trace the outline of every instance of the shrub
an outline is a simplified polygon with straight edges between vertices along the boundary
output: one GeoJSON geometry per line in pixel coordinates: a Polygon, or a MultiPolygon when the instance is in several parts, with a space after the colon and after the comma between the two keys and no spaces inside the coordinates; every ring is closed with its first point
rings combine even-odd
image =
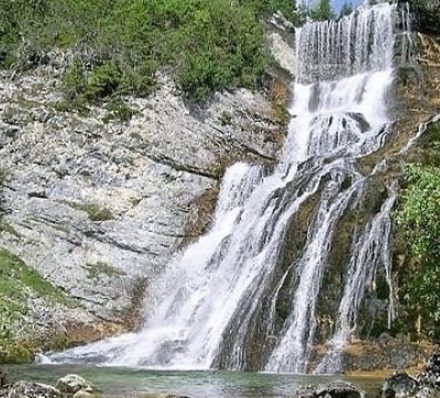
{"type": "Polygon", "coordinates": [[[123,275],[123,272],[120,270],[111,265],[101,261],[99,261],[95,263],[87,263],[85,266],[90,278],[95,278],[95,279],[103,276],[104,275],[111,278],[117,277],[123,275]]]}
{"type": "Polygon", "coordinates": [[[279,10],[293,22],[297,19],[295,7],[290,0],[241,0],[232,2],[228,0],[214,0],[209,2],[198,0],[131,0],[98,0],[93,2],[82,0],[0,0],[0,62],[11,65],[11,60],[23,38],[37,48],[49,49],[55,46],[90,50],[95,60],[90,63],[79,50],[79,56],[67,70],[64,85],[67,100],[75,102],[94,101],[117,94],[149,95],[154,87],[154,76],[158,70],[169,67],[180,86],[188,96],[200,100],[205,98],[214,90],[240,86],[253,87],[261,81],[268,64],[268,59],[264,49],[264,37],[261,16],[279,10]]]}
{"type": "Polygon", "coordinates": [[[405,241],[412,260],[406,269],[402,271],[401,279],[400,294],[402,300],[414,314],[421,317],[424,332],[438,338],[440,337],[440,292],[438,288],[440,284],[440,168],[425,166],[409,166],[405,172],[405,179],[406,187],[396,215],[396,224],[405,241]]]}
{"type": "Polygon", "coordinates": [[[3,188],[5,184],[7,177],[7,172],[3,169],[0,168],[0,219],[4,210],[3,208],[4,202],[4,190],[3,188]]]}
{"type": "Polygon", "coordinates": [[[5,170],[1,168],[0,169],[0,187],[1,187],[5,184],[7,176],[7,174],[6,170],[5,170]]]}
{"type": "Polygon", "coordinates": [[[122,122],[128,122],[136,112],[136,111],[124,102],[122,98],[118,97],[113,97],[107,105],[107,109],[109,113],[105,119],[105,122],[108,122],[112,120],[118,120],[122,122]]]}
{"type": "Polygon", "coordinates": [[[96,222],[113,220],[114,218],[112,213],[109,209],[102,207],[96,204],[84,204],[70,203],[66,203],[70,206],[78,210],[85,211],[88,215],[90,220],[96,222]]]}
{"type": "Polygon", "coordinates": [[[95,101],[108,96],[114,93],[120,85],[122,80],[122,73],[117,65],[111,61],[103,64],[95,68],[90,75],[87,82],[87,86],[85,91],[85,95],[88,100],[95,101]]]}
{"type": "Polygon", "coordinates": [[[64,76],[63,83],[63,89],[65,97],[69,100],[74,100],[78,98],[84,94],[86,90],[87,86],[87,81],[83,65],[81,61],[76,57],[66,72],[64,76]]]}
{"type": "Polygon", "coordinates": [[[318,4],[312,9],[310,11],[310,16],[313,20],[318,21],[323,21],[333,19],[336,17],[333,11],[330,0],[319,0],[318,4]]]}

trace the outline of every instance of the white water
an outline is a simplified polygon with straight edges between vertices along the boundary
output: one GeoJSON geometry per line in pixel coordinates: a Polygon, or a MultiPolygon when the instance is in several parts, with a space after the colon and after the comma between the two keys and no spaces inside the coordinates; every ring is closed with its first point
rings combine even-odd
{"type": "MultiPolygon", "coordinates": [[[[300,129],[293,137],[295,141],[302,131],[308,130],[307,143],[307,154],[312,156],[327,154],[331,151],[338,151],[341,158],[347,159],[372,152],[382,145],[387,133],[386,94],[392,81],[393,37],[393,6],[385,4],[372,8],[368,8],[345,18],[340,23],[330,22],[309,24],[297,31],[297,59],[302,61],[298,68],[298,80],[307,80],[317,71],[317,76],[327,76],[337,70],[339,74],[355,74],[335,82],[321,82],[309,85],[295,84],[295,98],[302,98],[293,109],[300,129]],[[317,108],[310,113],[310,104],[317,108]],[[367,52],[367,41],[372,48],[367,52]]],[[[329,218],[320,220],[320,227],[299,264],[304,270],[299,274],[300,281],[293,300],[294,309],[288,320],[281,342],[271,356],[265,369],[269,371],[296,373],[306,372],[311,349],[314,341],[316,302],[331,241],[330,235],[342,212],[332,216],[331,209],[326,211],[329,218]]],[[[318,371],[329,372],[342,351],[352,329],[347,319],[351,313],[348,309],[358,304],[353,289],[361,296],[365,287],[360,275],[353,275],[351,268],[339,313],[339,329],[333,339],[339,343],[331,343],[329,353],[324,360],[326,364],[319,367],[318,371]]],[[[353,174],[356,179],[352,189],[362,190],[365,177],[359,174],[353,174]]],[[[359,267],[362,271],[369,266],[367,259],[360,259],[359,267]]],[[[344,206],[350,198],[350,192],[344,192],[344,199],[339,205],[344,206]]],[[[375,234],[372,239],[383,240],[389,237],[375,234]]],[[[292,147],[303,146],[294,141],[292,147]]],[[[352,262],[356,257],[356,253],[352,253],[352,262]]]]}
{"type": "MultiPolygon", "coordinates": [[[[242,369],[251,367],[276,372],[304,373],[307,368],[312,346],[315,341],[317,303],[323,277],[335,236],[336,226],[344,213],[362,200],[369,177],[357,170],[356,159],[380,148],[389,136],[387,109],[388,91],[393,79],[392,61],[394,40],[393,21],[396,6],[385,3],[370,8],[366,7],[339,22],[308,24],[297,30],[297,80],[293,88],[294,100],[290,112],[292,117],[282,158],[272,175],[265,176],[262,167],[239,163],[228,169],[223,179],[214,219],[209,232],[176,256],[165,272],[155,283],[149,298],[143,327],[141,331],[52,355],[46,360],[54,362],[96,362],[111,365],[138,366],[173,369],[204,369],[215,367],[242,369]],[[317,200],[316,210],[310,222],[305,246],[292,263],[282,269],[280,261],[292,218],[311,200],[317,200]],[[284,318],[279,316],[280,298],[290,283],[289,314],[284,318]]],[[[381,264],[390,273],[390,250],[386,243],[389,235],[389,215],[396,193],[392,191],[378,214],[364,226],[354,246],[348,266],[349,273],[339,311],[336,332],[329,346],[330,350],[319,370],[328,371],[335,369],[342,348],[353,330],[355,315],[365,288],[381,264]]]]}
{"type": "Polygon", "coordinates": [[[356,329],[356,321],[359,308],[364,295],[365,289],[373,284],[375,275],[379,265],[384,265],[386,278],[390,289],[390,301],[388,319],[389,327],[395,316],[393,285],[391,279],[391,252],[389,246],[389,239],[391,232],[391,211],[397,196],[396,186],[393,184],[389,189],[390,195],[383,205],[379,213],[365,227],[356,241],[350,262],[343,296],[339,307],[336,331],[330,342],[328,351],[314,373],[338,373],[342,371],[341,355],[346,344],[351,335],[356,329]]]}

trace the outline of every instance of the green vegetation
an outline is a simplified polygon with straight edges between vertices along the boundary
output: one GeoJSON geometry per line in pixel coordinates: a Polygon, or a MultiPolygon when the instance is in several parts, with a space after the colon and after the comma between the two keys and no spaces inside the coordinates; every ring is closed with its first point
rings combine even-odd
{"type": "Polygon", "coordinates": [[[113,220],[114,217],[111,211],[107,208],[101,207],[97,204],[92,203],[88,204],[81,204],[68,202],[64,202],[68,205],[73,208],[87,213],[91,221],[97,222],[113,220]]]}
{"type": "Polygon", "coordinates": [[[7,176],[7,172],[3,169],[0,168],[0,187],[1,187],[5,184],[7,176]]]}
{"type": "Polygon", "coordinates": [[[109,277],[114,277],[123,275],[123,272],[113,266],[108,264],[104,262],[100,262],[92,263],[87,263],[85,267],[89,274],[90,279],[91,278],[97,278],[103,275],[105,275],[109,277]]]}
{"type": "Polygon", "coordinates": [[[438,10],[440,6],[439,0],[409,0],[409,2],[408,2],[411,6],[411,7],[417,9],[415,10],[432,11],[438,11],[438,10]]]}
{"type": "Polygon", "coordinates": [[[319,0],[317,6],[309,11],[310,15],[310,16],[313,20],[320,21],[328,20],[337,18],[333,11],[331,4],[331,0],[319,0]]]}
{"type": "Polygon", "coordinates": [[[440,338],[440,292],[438,288],[440,284],[440,135],[440,123],[432,123],[420,138],[417,147],[410,155],[409,159],[411,163],[405,166],[401,183],[402,187],[402,194],[395,215],[396,232],[395,249],[400,267],[398,271],[399,295],[399,301],[403,306],[400,312],[400,324],[399,329],[418,337],[422,336],[436,339],[440,338]]]}
{"type": "Polygon", "coordinates": [[[410,166],[406,169],[405,178],[406,187],[396,217],[397,227],[403,235],[411,258],[410,264],[401,272],[400,293],[401,300],[415,317],[420,319],[420,328],[423,333],[436,338],[440,338],[440,292],[438,288],[440,284],[440,168],[429,166],[410,166]]]}
{"type": "Polygon", "coordinates": [[[3,187],[4,187],[7,177],[7,172],[3,169],[0,168],[0,218],[1,216],[3,211],[2,204],[3,206],[4,196],[3,187]]]}
{"type": "Polygon", "coordinates": [[[111,100],[107,105],[107,109],[109,113],[105,119],[106,123],[112,120],[118,120],[122,122],[128,121],[138,112],[133,109],[120,97],[116,97],[111,100]]]}
{"type": "Polygon", "coordinates": [[[29,267],[19,258],[6,250],[0,248],[0,295],[7,295],[8,300],[16,299],[19,301],[24,298],[24,293],[23,289],[29,289],[39,297],[47,298],[60,303],[67,303],[65,295],[46,280],[37,272],[29,267]]]}
{"type": "Polygon", "coordinates": [[[20,233],[13,228],[13,226],[6,222],[0,220],[0,233],[5,232],[3,233],[7,233],[16,237],[20,237],[21,236],[20,233]]]}
{"type": "Polygon", "coordinates": [[[339,17],[339,18],[343,18],[343,17],[348,15],[352,13],[353,12],[353,8],[351,4],[349,3],[344,3],[344,4],[340,12],[339,17]]]}
{"type": "Polygon", "coordinates": [[[295,24],[299,20],[292,0],[214,0],[209,2],[200,0],[132,0],[99,0],[95,1],[75,0],[0,0],[0,62],[4,67],[25,68],[45,61],[44,53],[53,47],[75,49],[76,56],[71,62],[64,79],[65,96],[72,104],[82,106],[86,103],[124,94],[149,95],[154,88],[157,71],[168,68],[183,91],[192,99],[204,100],[212,91],[236,86],[255,87],[262,81],[268,64],[268,56],[265,51],[262,17],[279,10],[295,24]]]}
{"type": "Polygon", "coordinates": [[[28,312],[28,299],[31,297],[38,297],[43,298],[51,302],[57,302],[66,305],[70,304],[68,298],[59,290],[53,286],[34,270],[30,268],[21,260],[16,256],[4,249],[0,249],[0,363],[5,362],[22,362],[29,361],[31,357],[29,348],[15,341],[16,336],[13,335],[14,323],[21,323],[23,316],[28,312]]]}

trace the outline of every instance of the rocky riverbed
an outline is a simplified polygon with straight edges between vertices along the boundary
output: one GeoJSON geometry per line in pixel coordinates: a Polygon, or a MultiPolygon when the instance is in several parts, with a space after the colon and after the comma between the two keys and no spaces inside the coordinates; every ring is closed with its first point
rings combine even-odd
{"type": "Polygon", "coordinates": [[[253,373],[245,374],[238,373],[192,372],[172,372],[148,371],[140,369],[124,370],[111,368],[94,371],[83,366],[83,371],[97,382],[93,383],[78,374],[72,373],[60,376],[56,376],[67,369],[60,367],[45,368],[38,366],[38,371],[28,368],[27,380],[12,381],[14,374],[21,375],[24,371],[16,367],[10,369],[10,375],[0,370],[0,398],[94,398],[103,397],[182,398],[188,395],[192,398],[211,397],[223,398],[228,397],[238,398],[249,397],[336,398],[438,398],[440,394],[440,352],[431,356],[422,370],[414,376],[402,372],[394,374],[386,379],[357,378],[346,379],[339,377],[315,376],[275,375],[253,373]],[[118,380],[127,384],[125,389],[118,388],[114,382],[118,380]]]}

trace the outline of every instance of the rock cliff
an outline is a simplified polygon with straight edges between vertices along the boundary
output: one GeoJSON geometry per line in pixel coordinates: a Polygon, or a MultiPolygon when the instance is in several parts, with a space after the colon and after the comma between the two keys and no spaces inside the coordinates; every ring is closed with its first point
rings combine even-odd
{"type": "MultiPolygon", "coordinates": [[[[147,99],[123,98],[125,105],[133,115],[129,121],[119,121],[110,105],[92,106],[84,113],[67,107],[61,92],[61,78],[65,65],[65,54],[54,52],[48,56],[45,63],[23,73],[0,72],[0,169],[2,173],[1,193],[0,247],[17,256],[75,303],[76,310],[68,310],[64,304],[55,311],[44,299],[40,306],[53,318],[51,333],[67,333],[67,339],[82,341],[95,339],[107,334],[135,328],[140,318],[138,312],[153,275],[161,272],[175,252],[203,231],[215,206],[219,179],[226,166],[238,160],[248,160],[269,165],[275,161],[286,131],[285,105],[288,98],[288,80],[281,81],[274,76],[265,93],[258,93],[243,89],[230,92],[218,93],[204,105],[189,105],[166,74],[160,76],[157,90],[147,99]]],[[[30,310],[17,324],[42,324],[31,333],[40,333],[48,328],[33,303],[34,295],[29,293],[26,297],[30,310]]],[[[278,35],[274,55],[290,47],[278,35]]]]}

